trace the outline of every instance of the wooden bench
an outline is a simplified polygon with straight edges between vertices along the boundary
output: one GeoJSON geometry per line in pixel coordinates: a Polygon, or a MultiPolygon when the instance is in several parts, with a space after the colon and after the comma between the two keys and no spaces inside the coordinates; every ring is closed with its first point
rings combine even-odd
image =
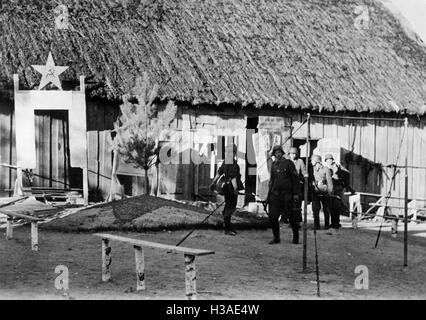
{"type": "Polygon", "coordinates": [[[8,216],[7,220],[6,235],[6,239],[9,240],[13,238],[13,227],[12,222],[13,218],[19,218],[24,219],[31,222],[31,249],[34,251],[38,251],[39,247],[38,242],[38,223],[39,221],[43,221],[43,219],[31,216],[24,214],[8,212],[1,211],[0,214],[1,213],[8,216]]]}
{"type": "Polygon", "coordinates": [[[197,295],[196,288],[196,278],[195,257],[198,256],[214,254],[214,251],[182,247],[135,239],[108,234],[98,233],[94,235],[102,238],[102,281],[110,281],[111,277],[110,264],[111,266],[111,253],[110,240],[119,241],[133,245],[135,251],[136,273],[137,277],[136,290],[138,291],[145,290],[145,268],[143,247],[146,247],[165,250],[169,252],[182,253],[184,254],[185,268],[185,279],[186,297],[192,300],[196,299],[197,295]]]}

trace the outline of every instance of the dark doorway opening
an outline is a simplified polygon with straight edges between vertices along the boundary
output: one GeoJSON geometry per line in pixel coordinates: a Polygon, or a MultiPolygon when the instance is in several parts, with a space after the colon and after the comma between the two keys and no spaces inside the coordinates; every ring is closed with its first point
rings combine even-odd
{"type": "Polygon", "coordinates": [[[257,165],[255,155],[254,145],[253,140],[253,135],[258,132],[259,117],[258,116],[254,117],[248,117],[246,127],[247,131],[246,142],[246,161],[245,184],[246,195],[245,200],[245,204],[255,201],[255,196],[251,195],[256,193],[257,175],[257,165]]]}

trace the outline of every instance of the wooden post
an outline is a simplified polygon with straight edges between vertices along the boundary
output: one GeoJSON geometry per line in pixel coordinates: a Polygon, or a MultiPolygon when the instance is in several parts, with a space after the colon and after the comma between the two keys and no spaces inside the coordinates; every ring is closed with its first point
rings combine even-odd
{"type": "Polygon", "coordinates": [[[37,251],[39,250],[38,241],[38,222],[36,221],[32,221],[31,224],[31,247],[32,251],[37,251]]]}
{"type": "Polygon", "coordinates": [[[309,166],[310,144],[310,115],[308,112],[307,117],[307,125],[306,148],[306,171],[307,173],[304,178],[304,209],[303,232],[303,262],[302,260],[303,271],[306,272],[307,268],[307,210],[308,196],[309,172],[309,166]]]}
{"type": "Polygon", "coordinates": [[[405,159],[405,193],[404,198],[405,196],[404,203],[404,266],[405,268],[408,264],[408,223],[408,171],[408,119],[406,116],[404,123],[405,129],[404,127],[405,137],[406,148],[405,159]]]}
{"type": "Polygon", "coordinates": [[[12,217],[8,217],[7,219],[6,236],[6,240],[9,240],[13,238],[13,226],[12,221],[13,221],[12,217]]]}
{"type": "Polygon", "coordinates": [[[398,217],[394,218],[396,219],[392,219],[391,224],[391,236],[395,238],[396,236],[397,238],[398,228],[398,217]]]}
{"type": "Polygon", "coordinates": [[[144,255],[143,248],[139,246],[134,246],[135,252],[136,272],[137,279],[136,290],[139,291],[144,290],[146,289],[145,284],[145,275],[144,268],[145,270],[144,255]]]}
{"type": "Polygon", "coordinates": [[[109,244],[110,240],[102,238],[102,281],[106,282],[111,280],[110,266],[112,261],[111,256],[111,248],[109,244]]]}
{"type": "MultiPolygon", "coordinates": [[[[85,166],[82,168],[83,172],[83,194],[84,204],[86,207],[89,203],[89,192],[88,171],[88,151],[87,147],[86,147],[85,154],[85,166]]],[[[84,75],[80,75],[80,92],[85,93],[85,77],[84,75]]],[[[87,146],[87,141],[88,141],[87,137],[88,133],[86,131],[86,146],[87,146]]],[[[86,110],[86,105],[84,105],[85,107],[85,114],[87,113],[86,110]]]]}
{"type": "Polygon", "coordinates": [[[84,167],[82,168],[83,172],[83,191],[84,205],[87,206],[89,202],[88,199],[89,190],[88,187],[88,168],[86,167],[84,167]]]}
{"type": "Polygon", "coordinates": [[[186,254],[184,255],[185,261],[185,279],[186,295],[187,299],[191,300],[195,300],[197,299],[196,286],[196,275],[195,260],[195,256],[186,254]]]}

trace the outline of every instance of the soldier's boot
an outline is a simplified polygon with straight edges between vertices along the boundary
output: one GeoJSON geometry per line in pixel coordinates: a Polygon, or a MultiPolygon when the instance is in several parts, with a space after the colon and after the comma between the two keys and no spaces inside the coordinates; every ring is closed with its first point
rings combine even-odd
{"type": "Polygon", "coordinates": [[[293,244],[298,244],[299,242],[299,228],[297,227],[298,228],[293,228],[293,241],[292,239],[293,244]]]}
{"type": "Polygon", "coordinates": [[[276,244],[280,243],[280,239],[279,238],[275,238],[268,243],[270,244],[276,244]]]}

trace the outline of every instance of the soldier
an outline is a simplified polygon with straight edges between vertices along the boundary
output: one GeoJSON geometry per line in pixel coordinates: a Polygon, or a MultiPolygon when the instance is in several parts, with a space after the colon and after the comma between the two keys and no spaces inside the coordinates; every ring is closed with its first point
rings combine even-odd
{"type": "Polygon", "coordinates": [[[293,161],[283,158],[284,152],[282,147],[278,145],[273,147],[273,154],[276,159],[272,164],[271,169],[271,175],[267,200],[269,207],[269,217],[274,238],[268,244],[273,244],[280,243],[280,235],[279,218],[281,210],[284,209],[285,214],[288,216],[293,233],[293,243],[296,244],[299,242],[299,231],[301,219],[301,212],[293,210],[294,203],[299,201],[299,181],[293,161]]]}
{"type": "Polygon", "coordinates": [[[289,157],[292,162],[293,160],[294,166],[295,164],[296,171],[299,177],[300,183],[300,193],[299,197],[300,203],[303,198],[303,189],[304,179],[307,174],[307,172],[305,164],[303,160],[299,158],[299,148],[293,147],[289,149],[289,157]]]}
{"type": "Polygon", "coordinates": [[[333,195],[331,199],[330,211],[331,215],[331,228],[337,229],[341,227],[340,222],[340,216],[346,209],[343,203],[343,194],[345,187],[350,189],[347,185],[346,177],[348,177],[349,171],[340,165],[335,162],[333,157],[330,153],[325,156],[325,162],[328,168],[332,171],[333,191],[333,195]]]}
{"type": "Polygon", "coordinates": [[[236,157],[237,153],[237,145],[226,146],[226,151],[225,160],[219,169],[217,174],[210,187],[214,191],[215,184],[221,175],[224,175],[225,181],[223,193],[225,200],[225,204],[223,212],[224,224],[224,234],[234,236],[238,233],[231,227],[231,215],[235,212],[238,198],[238,181],[241,177],[240,170],[236,157]],[[232,157],[229,155],[232,154],[232,157]]]}
{"type": "Polygon", "coordinates": [[[313,155],[311,159],[313,170],[313,186],[312,209],[314,217],[314,229],[320,229],[320,223],[319,212],[321,208],[321,204],[324,214],[324,219],[325,229],[329,229],[330,219],[330,195],[332,195],[333,189],[332,173],[330,169],[322,165],[321,158],[319,155],[313,155]]]}

